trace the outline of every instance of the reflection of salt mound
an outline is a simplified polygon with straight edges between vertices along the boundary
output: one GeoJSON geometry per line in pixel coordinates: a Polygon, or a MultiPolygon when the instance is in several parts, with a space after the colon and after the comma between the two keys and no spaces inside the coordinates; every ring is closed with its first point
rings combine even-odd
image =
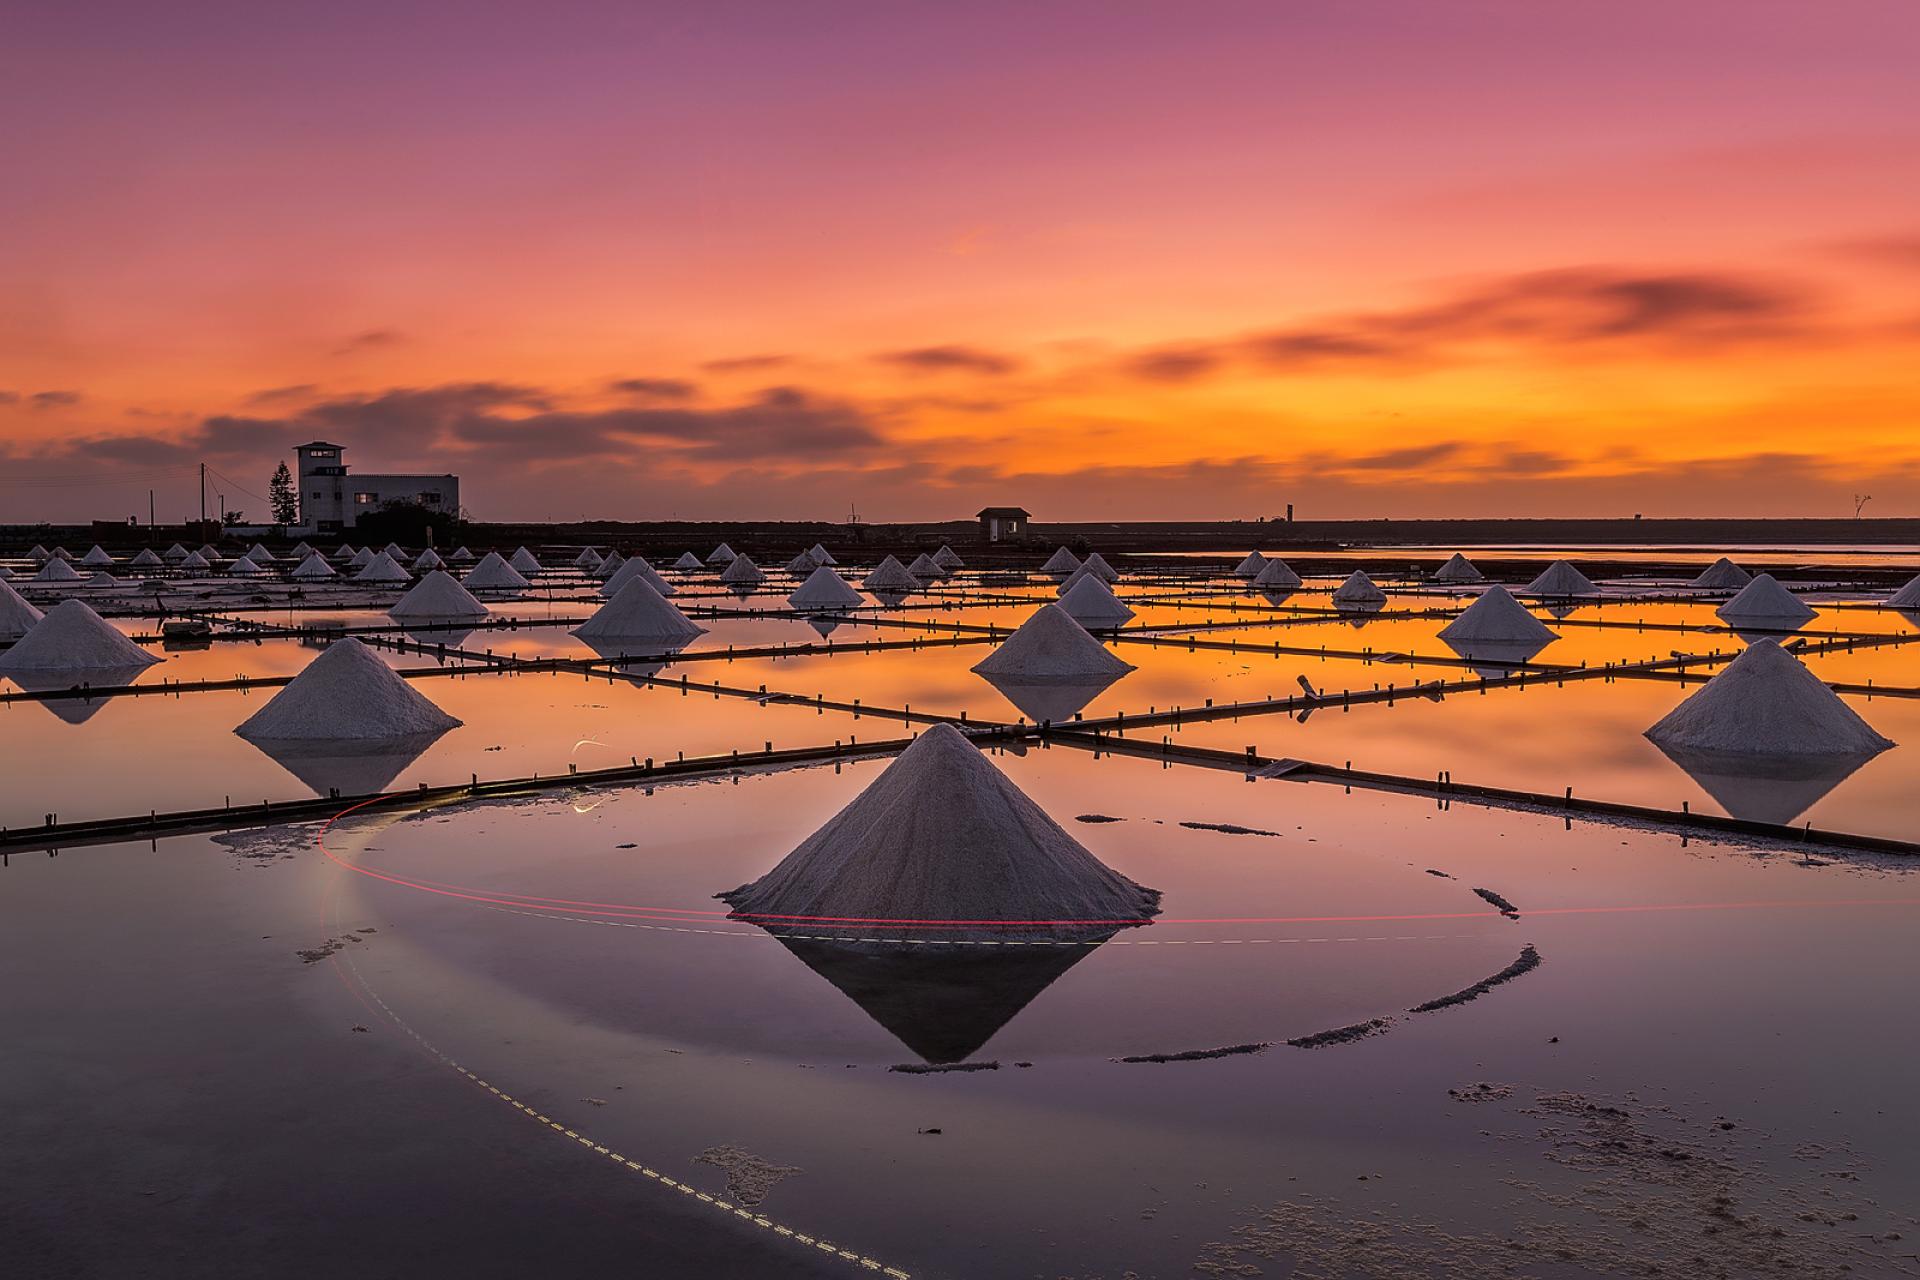
{"type": "Polygon", "coordinates": [[[415,620],[476,621],[489,617],[490,610],[444,570],[434,569],[388,610],[388,616],[403,621],[415,620]]]}
{"type": "Polygon", "coordinates": [[[1045,603],[989,655],[971,670],[997,681],[1046,681],[1064,683],[1109,682],[1135,668],[1109,651],[1059,605],[1045,603]]]}
{"type": "Polygon", "coordinates": [[[364,743],[347,744],[337,740],[306,741],[259,739],[252,744],[319,796],[337,795],[343,797],[371,795],[387,791],[400,772],[413,763],[444,734],[444,730],[364,743]]]}
{"type": "Polygon", "coordinates": [[[1718,559],[1691,582],[1692,587],[1704,590],[1736,590],[1748,584],[1752,576],[1724,556],[1718,559]]]}
{"type": "Polygon", "coordinates": [[[750,557],[745,555],[736,555],[727,565],[720,575],[719,580],[723,584],[737,586],[747,586],[756,585],[764,580],[765,575],[750,557]]]}
{"type": "Polygon", "coordinates": [[[921,584],[895,556],[889,555],[864,578],[863,585],[869,590],[879,592],[908,592],[920,589],[921,584]]]}
{"type": "Polygon", "coordinates": [[[1491,587],[1438,634],[1440,638],[1454,645],[1494,642],[1501,643],[1532,643],[1538,646],[1557,638],[1555,633],[1531,614],[1499,583],[1491,587]]]}
{"type": "Polygon", "coordinates": [[[1375,605],[1384,604],[1386,596],[1363,570],[1355,570],[1332,594],[1333,602],[1343,605],[1375,605]]]}
{"type": "MultiPolygon", "coordinates": [[[[15,677],[24,672],[87,675],[94,671],[142,669],[162,660],[144,651],[82,601],[68,599],[45,613],[17,643],[0,655],[0,673],[15,677]]],[[[105,683],[91,678],[89,683],[105,683]]]]}
{"type": "Polygon", "coordinates": [[[1868,756],[1893,746],[1798,660],[1770,639],[1757,641],[1645,733],[1663,748],[1743,755],[1868,756]]]}
{"type": "Polygon", "coordinates": [[[957,729],[941,723],[924,732],[858,797],[759,880],[719,896],[741,916],[774,930],[790,925],[817,934],[824,920],[954,922],[940,937],[1053,940],[1105,935],[1120,925],[1144,923],[1158,911],[1158,892],[1136,884],[1104,865],[1013,784],[957,729]]]}
{"type": "Polygon", "coordinates": [[[371,560],[354,575],[354,581],[375,584],[395,584],[409,582],[412,576],[393,556],[383,550],[371,560]]]}
{"type": "Polygon", "coordinates": [[[1076,622],[1086,628],[1114,629],[1123,625],[1135,616],[1134,611],[1118,599],[1104,581],[1089,573],[1063,594],[1057,604],[1076,622]]]}
{"type": "Polygon", "coordinates": [[[1042,566],[1041,571],[1045,573],[1064,575],[1069,574],[1079,567],[1081,562],[1070,550],[1063,546],[1058,548],[1042,566]]]}
{"type": "Polygon", "coordinates": [[[263,707],[234,731],[248,740],[301,741],[367,741],[439,734],[460,724],[413,688],[361,641],[350,637],[335,641],[263,707]]]}
{"type": "Polygon", "coordinates": [[[1447,583],[1476,583],[1484,581],[1484,575],[1463,554],[1456,552],[1436,570],[1432,576],[1433,581],[1447,583]]]}
{"type": "Polygon", "coordinates": [[[1254,585],[1264,590],[1290,590],[1302,586],[1302,579],[1283,559],[1273,558],[1265,561],[1254,579],[1254,585]]]}
{"type": "Polygon", "coordinates": [[[1752,578],[1731,600],[1716,609],[1718,615],[1730,621],[1736,620],[1796,627],[1815,616],[1815,611],[1781,585],[1770,574],[1762,573],[1752,578]]]}
{"type": "Polygon", "coordinates": [[[1537,597],[1566,598],[1598,594],[1597,586],[1579,569],[1565,559],[1554,562],[1523,589],[1523,593],[1537,597]]]}
{"type": "Polygon", "coordinates": [[[1256,578],[1263,570],[1267,562],[1264,556],[1257,550],[1253,550],[1232,570],[1235,576],[1247,578],[1256,578]]]}
{"type": "Polygon", "coordinates": [[[686,643],[705,631],[642,579],[631,580],[571,634],[588,641],[658,642],[662,647],[686,643]]]}
{"type": "Polygon", "coordinates": [[[645,582],[663,597],[676,594],[678,589],[659,575],[643,557],[637,555],[620,566],[599,589],[603,598],[610,599],[619,593],[629,583],[637,580],[645,582]]]}
{"type": "Polygon", "coordinates": [[[1866,754],[1834,756],[1761,755],[1679,749],[1656,742],[1663,754],[1686,773],[1731,816],[1744,820],[1784,825],[1790,824],[1873,757],[1866,754]]]}
{"type": "Polygon", "coordinates": [[[1526,664],[1549,643],[1535,640],[1502,641],[1494,640],[1457,640],[1444,638],[1444,642],[1460,657],[1467,660],[1475,673],[1487,679],[1498,679],[1512,674],[1512,664],[1526,664]]]}
{"type": "Polygon", "coordinates": [[[678,570],[695,570],[702,567],[702,562],[692,552],[684,552],[676,559],[672,567],[678,570]]]}
{"type": "Polygon", "coordinates": [[[866,603],[865,598],[829,567],[822,565],[813,570],[805,582],[788,597],[789,604],[798,609],[832,609],[858,607],[866,603]]]}
{"type": "Polygon", "coordinates": [[[0,581],[0,641],[12,641],[23,637],[44,615],[40,610],[29,602],[4,581],[0,581]]]}
{"type": "Polygon", "coordinates": [[[977,1053],[1007,1024],[1053,982],[1097,948],[1093,945],[1117,931],[1109,931],[1080,940],[1083,945],[1024,947],[936,947],[824,942],[775,935],[785,948],[860,1007],[871,1018],[927,1064],[960,1063],[977,1053]]]}
{"type": "Polygon", "coordinates": [[[1034,724],[1065,724],[1122,677],[1123,673],[1093,680],[1077,681],[1032,680],[988,675],[982,676],[1003,698],[1034,724]]]}
{"type": "Polygon", "coordinates": [[[943,544],[933,555],[932,559],[941,569],[949,574],[964,567],[964,562],[948,544],[943,544]]]}
{"type": "Polygon", "coordinates": [[[464,576],[463,583],[470,591],[481,590],[500,592],[526,590],[530,585],[529,580],[496,552],[490,551],[464,576]]]}
{"type": "Polygon", "coordinates": [[[523,575],[539,573],[542,568],[541,564],[532,552],[524,546],[519,546],[509,559],[510,566],[523,575]]]}
{"type": "Polygon", "coordinates": [[[730,563],[736,558],[736,554],[727,543],[722,542],[706,557],[706,563],[710,565],[722,565],[730,563]]]}

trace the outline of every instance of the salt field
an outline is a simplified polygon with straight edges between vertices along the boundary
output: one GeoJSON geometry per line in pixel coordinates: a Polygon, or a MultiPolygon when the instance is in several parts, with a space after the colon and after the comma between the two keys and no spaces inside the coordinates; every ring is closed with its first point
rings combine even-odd
{"type": "Polygon", "coordinates": [[[1563,570],[1501,548],[1158,555],[1026,552],[910,547],[868,588],[884,552],[741,542],[733,560],[606,544],[499,548],[486,573],[403,547],[390,582],[320,575],[283,547],[249,573],[143,566],[106,585],[49,574],[25,546],[0,556],[18,636],[0,652],[0,933],[18,964],[0,1000],[6,1240],[24,1275],[190,1274],[210,1237],[228,1274],[440,1271],[489,1276],[624,1265],[675,1275],[1011,1277],[1781,1275],[1919,1275],[1920,1127],[1905,1068],[1920,1045],[1905,976],[1920,958],[1908,753],[1920,739],[1919,627],[1859,549],[1748,560],[1761,588],[1689,585],[1715,557],[1644,549],[1563,570]]]}

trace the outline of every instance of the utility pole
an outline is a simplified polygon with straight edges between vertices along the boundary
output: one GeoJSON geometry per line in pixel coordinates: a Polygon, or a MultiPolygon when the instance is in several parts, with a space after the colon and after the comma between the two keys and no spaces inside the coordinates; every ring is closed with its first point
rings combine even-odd
{"type": "Polygon", "coordinates": [[[200,494],[200,522],[203,526],[206,521],[206,465],[203,461],[199,466],[200,494]]]}
{"type": "Polygon", "coordinates": [[[155,525],[155,503],[154,490],[150,488],[149,493],[149,541],[151,541],[152,535],[155,525]]]}

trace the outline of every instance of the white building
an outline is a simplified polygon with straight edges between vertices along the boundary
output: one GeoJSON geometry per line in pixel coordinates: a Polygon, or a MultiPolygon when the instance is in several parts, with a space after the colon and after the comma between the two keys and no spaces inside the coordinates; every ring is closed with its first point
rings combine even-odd
{"type": "Polygon", "coordinates": [[[344,446],[316,440],[296,447],[302,527],[323,533],[354,527],[360,516],[393,502],[414,503],[455,516],[460,506],[458,476],[448,475],[349,474],[343,459],[344,446]]]}

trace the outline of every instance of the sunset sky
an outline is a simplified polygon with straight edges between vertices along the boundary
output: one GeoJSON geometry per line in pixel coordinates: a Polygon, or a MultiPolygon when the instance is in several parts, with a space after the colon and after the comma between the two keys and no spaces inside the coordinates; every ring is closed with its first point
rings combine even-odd
{"type": "Polygon", "coordinates": [[[1854,492],[1874,494],[1869,514],[1920,516],[1920,6],[1910,1],[1267,0],[1263,3],[645,3],[26,3],[7,7],[0,62],[0,522],[142,515],[153,487],[163,520],[195,512],[200,460],[258,492],[293,444],[319,435],[346,445],[357,470],[455,470],[479,519],[810,518],[929,519],[1018,502],[1045,519],[1301,516],[1852,514],[1854,492]]]}

